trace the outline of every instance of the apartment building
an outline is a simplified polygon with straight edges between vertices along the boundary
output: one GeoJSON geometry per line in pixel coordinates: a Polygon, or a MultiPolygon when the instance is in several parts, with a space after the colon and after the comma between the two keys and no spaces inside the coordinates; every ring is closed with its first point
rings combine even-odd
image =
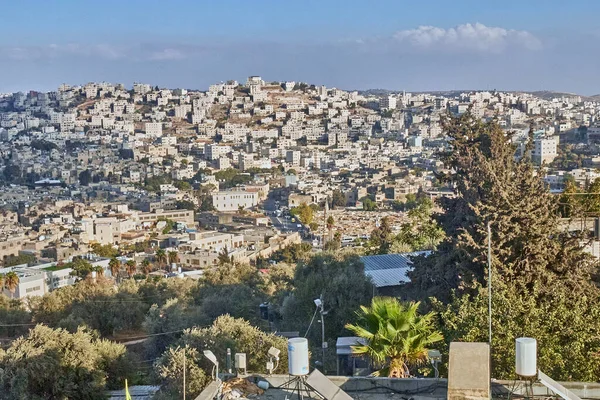
{"type": "Polygon", "coordinates": [[[212,195],[213,207],[219,211],[237,211],[241,208],[246,209],[256,206],[259,200],[259,196],[257,192],[237,191],[221,191],[212,195]]]}

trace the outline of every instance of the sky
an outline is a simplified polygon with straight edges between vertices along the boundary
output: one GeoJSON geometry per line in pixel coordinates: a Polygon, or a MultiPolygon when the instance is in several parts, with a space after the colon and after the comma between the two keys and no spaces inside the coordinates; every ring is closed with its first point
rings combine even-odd
{"type": "Polygon", "coordinates": [[[472,90],[550,90],[588,95],[600,94],[600,0],[505,0],[501,1],[467,0],[310,0],[298,1],[276,0],[107,0],[0,0],[0,93],[30,90],[54,91],[61,83],[80,84],[95,81],[122,83],[129,87],[136,81],[166,87],[206,90],[210,84],[233,79],[244,82],[247,76],[260,75],[267,81],[294,80],[350,90],[376,88],[413,91],[472,90]]]}

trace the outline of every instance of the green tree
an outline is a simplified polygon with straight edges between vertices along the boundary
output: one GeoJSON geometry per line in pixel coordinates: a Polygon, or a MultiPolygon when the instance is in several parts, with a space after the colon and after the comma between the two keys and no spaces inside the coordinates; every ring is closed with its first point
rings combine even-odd
{"type": "Polygon", "coordinates": [[[0,359],[0,385],[4,398],[8,400],[29,399],[35,400],[50,399],[104,399],[107,382],[120,382],[131,373],[131,368],[123,368],[127,362],[124,346],[95,338],[90,332],[82,328],[72,334],[62,329],[54,329],[38,325],[25,336],[14,341],[0,359]],[[117,377],[112,374],[117,371],[122,374],[117,377]]]}
{"type": "Polygon", "coordinates": [[[80,185],[84,186],[88,186],[89,184],[92,180],[92,176],[90,171],[88,170],[83,170],[79,175],[79,181],[80,185]]]}
{"type": "Polygon", "coordinates": [[[111,244],[102,245],[95,243],[97,244],[92,245],[92,249],[94,253],[100,257],[112,258],[117,256],[119,254],[118,249],[114,248],[111,244]]]}
{"type": "Polygon", "coordinates": [[[368,197],[366,197],[362,199],[363,210],[368,211],[373,211],[377,209],[377,203],[370,198],[368,197]]]}
{"type": "Polygon", "coordinates": [[[82,258],[76,258],[71,262],[66,264],[63,266],[72,268],[71,275],[78,277],[80,279],[86,279],[90,275],[94,268],[90,262],[82,258]]]}
{"type": "Polygon", "coordinates": [[[334,208],[337,207],[345,207],[346,205],[346,199],[344,195],[341,190],[337,189],[333,191],[332,196],[332,201],[331,203],[334,208]]]}
{"type": "Polygon", "coordinates": [[[125,267],[127,273],[130,278],[134,276],[137,270],[137,263],[134,261],[136,260],[131,259],[126,262],[125,267]]]}
{"type": "Polygon", "coordinates": [[[176,202],[176,208],[179,209],[193,210],[195,209],[195,205],[192,201],[186,200],[181,200],[176,202]]]}
{"type": "Polygon", "coordinates": [[[117,281],[118,277],[121,267],[121,263],[118,259],[113,257],[109,262],[109,268],[111,272],[111,276],[117,281]]]}
{"type": "MultiPolygon", "coordinates": [[[[10,299],[6,296],[0,293],[0,320],[2,323],[0,326],[0,337],[11,338],[25,334],[29,328],[27,324],[31,323],[31,313],[27,311],[23,303],[20,299],[10,299]]],[[[3,287],[2,277],[0,274],[0,288],[3,287]]]]}
{"type": "Polygon", "coordinates": [[[389,253],[394,239],[392,234],[392,230],[389,217],[385,217],[380,220],[379,225],[372,232],[369,239],[368,245],[367,254],[385,254],[389,253]]]}
{"type": "Polygon", "coordinates": [[[252,325],[244,319],[234,318],[229,315],[223,315],[216,318],[208,328],[193,328],[184,332],[182,342],[191,348],[201,350],[210,348],[224,366],[227,348],[231,348],[232,353],[247,353],[247,370],[258,373],[266,373],[266,362],[269,361],[268,351],[272,346],[281,350],[279,363],[281,372],[287,368],[287,340],[272,333],[267,333],[252,325]]]}
{"type": "Polygon", "coordinates": [[[149,275],[152,270],[152,266],[151,262],[147,259],[144,259],[142,262],[142,272],[147,276],[149,275]]]}
{"type": "Polygon", "coordinates": [[[10,256],[5,259],[4,263],[4,267],[8,267],[13,266],[24,264],[33,264],[36,260],[36,259],[35,255],[31,254],[20,254],[16,256],[10,256]]]}
{"type": "Polygon", "coordinates": [[[14,294],[19,284],[19,277],[16,272],[12,271],[4,275],[4,286],[8,289],[11,294],[11,298],[14,297],[14,294]]]}
{"type": "Polygon", "coordinates": [[[410,376],[410,367],[417,367],[423,365],[427,360],[429,346],[443,340],[441,333],[435,330],[434,321],[434,312],[423,315],[418,314],[419,303],[402,304],[396,298],[384,297],[374,297],[370,306],[362,306],[357,313],[357,322],[353,324],[347,324],[346,328],[357,336],[366,340],[366,344],[362,345],[358,344],[352,347],[353,353],[368,355],[379,369],[374,375],[396,378],[406,378],[410,376]]]}
{"type": "Polygon", "coordinates": [[[169,251],[168,254],[168,259],[170,264],[177,263],[181,260],[179,260],[179,255],[177,251],[169,251]]]}
{"type": "MultiPolygon", "coordinates": [[[[346,322],[350,320],[360,305],[368,302],[372,296],[373,288],[370,280],[364,275],[364,266],[359,257],[351,253],[320,253],[305,261],[300,261],[296,268],[294,279],[294,286],[291,292],[283,301],[281,312],[283,319],[282,323],[286,330],[292,330],[305,331],[315,311],[314,299],[319,298],[322,294],[327,310],[326,339],[333,339],[343,335],[346,322]]],[[[320,343],[321,337],[319,330],[313,329],[309,334],[309,338],[320,343]]]]}
{"type": "Polygon", "coordinates": [[[301,203],[298,207],[294,207],[290,210],[290,214],[298,218],[303,225],[309,225],[313,222],[315,210],[309,206],[305,203],[301,203]]]}
{"type": "Polygon", "coordinates": [[[210,379],[199,365],[203,362],[202,357],[197,349],[185,346],[169,349],[162,355],[155,365],[155,372],[161,381],[161,388],[154,398],[158,400],[176,399],[183,398],[183,377],[185,373],[186,379],[186,394],[187,398],[196,398],[209,383],[210,379]],[[184,354],[186,360],[184,373],[184,366],[183,362],[184,354]]]}
{"type": "Polygon", "coordinates": [[[184,191],[191,190],[192,188],[192,187],[190,183],[185,181],[177,180],[178,181],[174,181],[173,184],[177,189],[184,191]]]}
{"type": "Polygon", "coordinates": [[[167,255],[164,249],[158,249],[155,254],[155,259],[161,268],[162,267],[167,263],[167,255]]]}
{"type": "MultiPolygon", "coordinates": [[[[485,324],[477,326],[487,311],[487,223],[491,225],[493,291],[492,302],[493,314],[492,363],[494,378],[508,378],[514,375],[514,338],[528,334],[540,339],[538,351],[541,368],[550,370],[556,379],[594,380],[600,370],[600,358],[593,354],[600,344],[597,336],[588,333],[600,331],[600,321],[595,317],[600,307],[600,291],[593,280],[598,264],[582,250],[578,235],[565,235],[560,225],[557,201],[527,157],[515,160],[515,147],[509,136],[493,121],[485,123],[467,113],[462,116],[446,120],[443,127],[450,138],[451,149],[443,161],[452,173],[444,178],[456,188],[457,197],[443,198],[440,203],[445,212],[436,217],[447,236],[432,255],[415,259],[409,288],[420,298],[437,297],[433,303],[442,316],[442,329],[447,333],[446,340],[488,340],[485,324]]],[[[531,139],[527,144],[528,150],[532,145],[531,139]]]]}

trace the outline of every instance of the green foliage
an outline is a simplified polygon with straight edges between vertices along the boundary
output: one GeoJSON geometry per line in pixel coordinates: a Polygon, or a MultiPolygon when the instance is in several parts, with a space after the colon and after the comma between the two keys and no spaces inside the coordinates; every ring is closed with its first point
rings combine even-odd
{"type": "Polygon", "coordinates": [[[313,207],[309,206],[305,203],[301,203],[298,207],[292,207],[290,210],[290,214],[298,218],[301,223],[305,225],[309,225],[313,222],[314,218],[315,211],[313,207]]]}
{"type": "Polygon", "coordinates": [[[185,332],[181,340],[186,345],[198,350],[211,349],[219,361],[221,365],[225,365],[226,350],[230,347],[233,354],[238,352],[246,353],[248,370],[257,373],[266,373],[266,362],[269,361],[268,351],[272,346],[281,350],[279,363],[280,367],[279,372],[285,371],[287,364],[287,339],[271,333],[265,333],[244,319],[234,318],[229,315],[221,315],[215,319],[211,326],[204,328],[193,328],[185,332]]]}
{"type": "Polygon", "coordinates": [[[94,269],[94,268],[90,262],[84,259],[80,258],[76,258],[71,262],[67,263],[62,266],[65,268],[72,268],[73,270],[70,274],[81,279],[85,279],[94,269]]]}
{"type": "Polygon", "coordinates": [[[208,324],[220,315],[229,314],[237,318],[242,318],[257,323],[259,322],[258,307],[264,299],[260,286],[262,282],[256,268],[247,264],[223,264],[212,270],[207,271],[201,280],[198,292],[194,297],[194,301],[200,308],[200,314],[203,324],[208,324]],[[223,301],[223,299],[236,299],[236,301],[223,301]]]}
{"type": "Polygon", "coordinates": [[[273,253],[270,257],[270,259],[276,262],[295,263],[308,257],[312,251],[312,246],[310,243],[302,242],[300,243],[294,243],[289,245],[284,248],[273,253]]]}
{"type": "Polygon", "coordinates": [[[134,282],[128,281],[115,288],[111,282],[104,281],[97,283],[83,281],[73,286],[68,286],[54,291],[40,298],[31,299],[32,316],[35,322],[44,323],[53,327],[62,327],[74,332],[78,327],[83,325],[96,330],[103,336],[108,336],[120,331],[140,328],[149,305],[142,302],[134,282]]]}
{"type": "Polygon", "coordinates": [[[457,197],[442,199],[440,203],[445,213],[436,216],[447,237],[430,257],[415,259],[410,288],[420,297],[436,296],[432,303],[441,314],[442,329],[447,340],[487,340],[486,330],[487,224],[491,225],[493,307],[492,322],[494,333],[491,344],[493,376],[497,378],[511,378],[514,366],[514,339],[520,336],[531,335],[539,340],[538,350],[540,366],[558,380],[595,380],[600,372],[600,359],[596,352],[600,343],[597,335],[591,332],[600,332],[600,321],[597,314],[600,307],[600,292],[593,279],[598,265],[582,250],[577,235],[565,235],[561,229],[556,198],[551,195],[541,177],[526,157],[515,162],[515,146],[510,142],[511,138],[493,121],[485,123],[467,113],[463,116],[445,121],[445,130],[450,137],[451,151],[445,158],[445,165],[454,172],[445,178],[456,188],[457,197]]]}
{"type": "Polygon", "coordinates": [[[331,203],[333,208],[338,207],[345,207],[346,205],[346,199],[344,195],[341,190],[337,189],[333,191],[332,196],[331,203]]]}
{"type": "Polygon", "coordinates": [[[144,323],[144,329],[148,334],[157,335],[149,338],[145,345],[148,358],[153,358],[159,355],[172,343],[182,335],[180,331],[193,325],[192,316],[194,311],[189,308],[185,302],[181,302],[177,298],[173,298],[166,301],[165,305],[159,306],[155,303],[147,313],[144,323]]]}
{"type": "Polygon", "coordinates": [[[220,183],[221,189],[225,189],[230,188],[244,184],[250,182],[253,178],[248,174],[241,173],[238,169],[230,168],[225,170],[221,170],[215,173],[215,177],[220,183]]]}
{"type": "Polygon", "coordinates": [[[97,243],[92,245],[92,249],[94,253],[100,257],[111,258],[115,257],[119,255],[119,251],[112,245],[108,244],[104,245],[98,244],[97,243]]]}
{"type": "Polygon", "coordinates": [[[22,324],[29,324],[31,321],[31,316],[20,299],[10,299],[6,296],[0,293],[0,321],[2,321],[2,325],[0,325],[0,337],[14,337],[22,335],[26,333],[28,329],[28,327],[22,324]]]}
{"type": "Polygon", "coordinates": [[[434,312],[423,315],[418,314],[419,303],[402,304],[396,298],[384,297],[374,297],[370,306],[361,306],[357,314],[357,322],[353,324],[347,324],[346,328],[357,336],[366,340],[366,345],[353,345],[353,353],[368,355],[379,369],[375,375],[397,378],[408,378],[411,374],[410,367],[418,367],[426,363],[427,359],[429,346],[443,340],[441,333],[435,330],[434,321],[434,312]]]}
{"type": "Polygon", "coordinates": [[[172,179],[170,175],[167,174],[163,175],[158,175],[151,177],[145,179],[144,189],[150,192],[160,192],[160,185],[164,184],[168,184],[172,183],[172,179]]]}
{"type": "Polygon", "coordinates": [[[163,218],[159,218],[158,221],[164,221],[166,222],[166,226],[162,229],[162,234],[164,235],[170,233],[175,227],[177,223],[174,221],[169,219],[163,218]]]}
{"type": "Polygon", "coordinates": [[[92,180],[92,176],[90,170],[85,169],[87,170],[81,171],[78,177],[80,185],[84,186],[88,186],[92,180]]]}
{"type": "Polygon", "coordinates": [[[185,181],[179,180],[177,180],[173,182],[173,184],[177,189],[185,191],[193,189],[190,183],[185,181]]]}
{"type": "Polygon", "coordinates": [[[184,372],[183,359],[185,355],[186,396],[191,399],[196,398],[209,383],[210,379],[200,366],[203,358],[197,349],[186,346],[184,348],[168,349],[160,358],[155,365],[155,373],[161,381],[161,388],[154,398],[158,400],[178,399],[183,397],[183,380],[184,372]]]}
{"type": "Polygon", "coordinates": [[[585,218],[590,215],[596,215],[600,213],[600,185],[600,179],[599,177],[582,189],[578,187],[574,180],[566,180],[564,190],[560,197],[559,206],[561,216],[566,218],[575,217],[585,218]]]}
{"type": "MultiPolygon", "coordinates": [[[[364,275],[364,266],[357,255],[349,253],[320,253],[312,257],[307,261],[300,261],[296,269],[291,294],[284,300],[281,310],[283,318],[283,323],[287,330],[296,330],[303,331],[307,329],[310,320],[315,311],[314,299],[318,298],[322,294],[328,311],[326,329],[326,339],[335,339],[343,332],[345,323],[351,319],[359,306],[366,303],[371,297],[373,289],[370,280],[364,275]]],[[[314,329],[308,335],[316,342],[320,341],[320,332],[314,329]]]]}
{"type": "Polygon", "coordinates": [[[374,211],[377,209],[377,205],[375,201],[368,197],[366,197],[362,199],[363,210],[368,211],[374,211]]]}
{"type": "Polygon", "coordinates": [[[195,205],[192,201],[186,200],[180,200],[176,202],[176,208],[179,209],[193,210],[195,209],[195,205]]]}
{"type": "Polygon", "coordinates": [[[392,231],[389,218],[385,217],[381,219],[378,227],[373,230],[370,236],[366,253],[370,255],[377,254],[385,254],[389,253],[392,245],[393,241],[392,231]]]}
{"type": "Polygon", "coordinates": [[[432,203],[427,199],[408,211],[409,222],[403,223],[401,226],[400,232],[396,237],[390,251],[393,252],[398,248],[406,248],[410,251],[433,250],[444,238],[444,231],[432,217],[432,203]]]}
{"type": "Polygon", "coordinates": [[[30,265],[34,263],[36,259],[35,255],[31,254],[22,253],[16,256],[9,256],[5,259],[4,263],[4,267],[16,266],[17,265],[26,264],[30,265]]]}
{"type": "Polygon", "coordinates": [[[97,339],[88,331],[79,328],[74,334],[61,329],[55,329],[39,325],[30,331],[28,336],[15,340],[0,359],[0,386],[4,399],[11,400],[30,399],[34,400],[51,399],[105,399],[104,391],[108,383],[116,383],[127,377],[128,369],[126,363],[125,346],[97,339]]]}
{"type": "Polygon", "coordinates": [[[36,140],[32,140],[30,145],[33,149],[45,151],[50,151],[54,149],[58,149],[58,147],[55,143],[44,140],[40,140],[34,139],[36,140]]]}

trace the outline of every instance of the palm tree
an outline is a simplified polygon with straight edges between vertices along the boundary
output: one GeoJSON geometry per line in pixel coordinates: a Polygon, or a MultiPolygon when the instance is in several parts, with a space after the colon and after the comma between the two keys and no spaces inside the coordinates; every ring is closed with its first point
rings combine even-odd
{"type": "Polygon", "coordinates": [[[121,262],[116,258],[112,258],[109,262],[109,268],[111,272],[112,277],[116,280],[118,276],[121,266],[121,262]]]}
{"type": "Polygon", "coordinates": [[[402,304],[398,299],[389,297],[374,297],[369,307],[363,305],[357,313],[358,319],[356,324],[347,324],[346,328],[351,331],[357,336],[366,340],[364,345],[358,344],[352,347],[353,353],[368,355],[374,363],[380,370],[374,373],[375,376],[386,376],[394,378],[405,378],[410,376],[409,367],[422,365],[427,361],[428,349],[429,345],[443,340],[443,335],[434,328],[434,312],[419,316],[418,311],[419,303],[402,304]]]}
{"type": "Polygon", "coordinates": [[[0,292],[4,287],[4,274],[0,274],[0,292]]]}
{"type": "Polygon", "coordinates": [[[94,270],[97,274],[97,276],[103,276],[104,274],[104,268],[100,266],[97,266],[93,267],[93,272],[94,270]]]}
{"type": "Polygon", "coordinates": [[[130,278],[131,277],[135,274],[135,273],[137,269],[137,265],[135,261],[136,260],[131,259],[126,262],[126,270],[130,278]]]}
{"type": "Polygon", "coordinates": [[[19,283],[19,278],[17,274],[13,271],[7,273],[4,277],[4,281],[5,287],[9,290],[11,294],[11,298],[14,297],[14,294],[19,283]]]}
{"type": "Polygon", "coordinates": [[[144,259],[142,262],[142,272],[147,276],[152,271],[152,267],[151,263],[148,259],[144,259]]]}
{"type": "Polygon", "coordinates": [[[170,251],[169,250],[168,255],[169,264],[177,263],[179,262],[179,258],[178,253],[177,251],[170,251]]]}
{"type": "Polygon", "coordinates": [[[162,249],[160,249],[156,251],[155,256],[156,260],[159,264],[161,266],[165,263],[167,262],[167,257],[166,252],[162,249]]]}

